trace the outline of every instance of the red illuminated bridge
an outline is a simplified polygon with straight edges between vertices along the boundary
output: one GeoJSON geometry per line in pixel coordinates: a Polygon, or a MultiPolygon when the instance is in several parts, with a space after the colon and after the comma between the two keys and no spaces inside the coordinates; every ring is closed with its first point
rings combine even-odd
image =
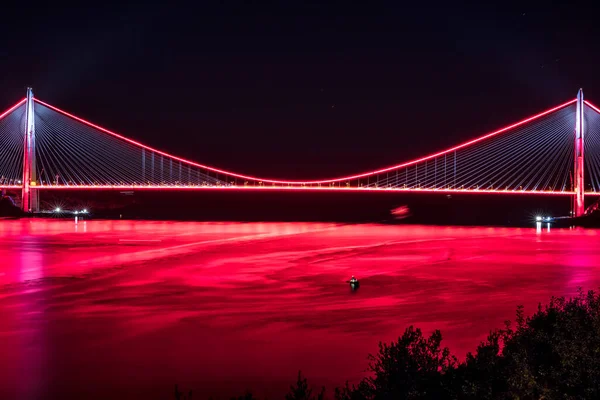
{"type": "Polygon", "coordinates": [[[32,89],[28,89],[26,97],[0,115],[0,189],[19,189],[22,194],[21,206],[24,211],[39,212],[39,192],[43,190],[81,189],[88,190],[282,190],[471,193],[574,196],[573,214],[580,217],[584,212],[584,195],[600,195],[600,109],[583,99],[582,89],[574,99],[498,130],[445,150],[393,166],[349,176],[314,181],[277,180],[234,173],[181,158],[150,147],[96,125],[33,97],[32,89]]]}

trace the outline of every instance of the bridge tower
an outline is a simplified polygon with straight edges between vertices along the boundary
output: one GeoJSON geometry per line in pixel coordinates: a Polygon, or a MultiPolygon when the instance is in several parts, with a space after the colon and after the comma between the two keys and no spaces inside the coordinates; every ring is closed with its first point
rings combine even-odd
{"type": "Polygon", "coordinates": [[[36,178],[35,124],[33,92],[31,88],[27,88],[26,107],[26,119],[24,139],[23,177],[22,182],[23,182],[21,206],[22,211],[27,212],[39,212],[39,195],[38,191],[35,187],[37,183],[36,178]]]}
{"type": "Polygon", "coordinates": [[[582,88],[577,93],[576,114],[575,145],[574,170],[574,191],[573,208],[572,213],[573,217],[578,217],[583,215],[585,211],[584,198],[584,102],[582,88]]]}

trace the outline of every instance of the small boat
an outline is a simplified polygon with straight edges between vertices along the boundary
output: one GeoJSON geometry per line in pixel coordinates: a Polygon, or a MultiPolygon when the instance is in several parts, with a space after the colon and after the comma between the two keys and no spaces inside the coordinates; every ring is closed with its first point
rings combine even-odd
{"type": "Polygon", "coordinates": [[[351,289],[354,290],[358,289],[360,285],[359,281],[353,276],[352,277],[349,281],[351,289]]]}

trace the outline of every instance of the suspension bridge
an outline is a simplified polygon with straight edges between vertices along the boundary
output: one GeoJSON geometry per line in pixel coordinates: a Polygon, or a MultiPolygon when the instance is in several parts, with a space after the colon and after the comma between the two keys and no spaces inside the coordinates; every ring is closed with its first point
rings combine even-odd
{"type": "Polygon", "coordinates": [[[492,132],[445,150],[393,166],[348,176],[321,180],[281,180],[256,177],[228,171],[181,158],[142,144],[71,114],[36,98],[29,87],[25,97],[0,115],[0,190],[14,189],[21,192],[21,209],[26,212],[39,212],[39,192],[53,190],[276,190],[473,193],[572,196],[572,216],[585,214],[584,197],[600,195],[600,109],[583,99],[583,91],[579,90],[576,98],[492,132]]]}

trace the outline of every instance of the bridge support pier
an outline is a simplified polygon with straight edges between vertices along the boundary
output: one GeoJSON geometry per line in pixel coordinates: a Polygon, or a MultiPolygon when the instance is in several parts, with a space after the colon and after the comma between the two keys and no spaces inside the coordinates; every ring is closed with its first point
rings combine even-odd
{"type": "Polygon", "coordinates": [[[22,190],[21,207],[22,211],[27,212],[39,212],[39,195],[38,191],[35,187],[37,183],[36,178],[35,140],[35,125],[33,93],[31,88],[27,88],[26,109],[26,121],[24,139],[23,177],[22,182],[23,186],[22,190]]]}
{"type": "Polygon", "coordinates": [[[581,88],[577,93],[576,114],[575,145],[574,166],[574,193],[572,216],[575,217],[580,217],[585,213],[584,196],[584,107],[583,92],[581,88]]]}

